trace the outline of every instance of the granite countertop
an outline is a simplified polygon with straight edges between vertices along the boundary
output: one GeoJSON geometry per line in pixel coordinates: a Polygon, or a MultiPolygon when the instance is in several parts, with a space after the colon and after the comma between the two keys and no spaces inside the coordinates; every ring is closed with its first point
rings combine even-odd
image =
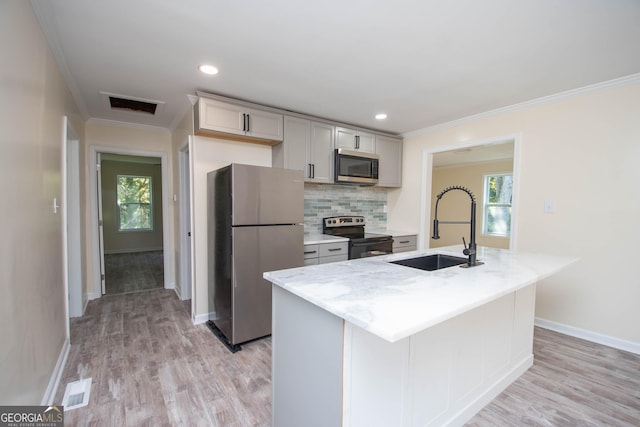
{"type": "Polygon", "coordinates": [[[264,273],[264,278],[276,285],[341,318],[390,342],[395,342],[552,275],[576,261],[574,257],[555,256],[533,253],[517,253],[506,250],[482,247],[478,249],[478,261],[484,261],[484,265],[468,269],[452,267],[430,272],[389,263],[391,261],[438,253],[462,256],[462,245],[353,260],[264,273]]]}
{"type": "Polygon", "coordinates": [[[319,233],[304,233],[304,245],[313,244],[333,243],[340,242],[348,242],[349,240],[348,238],[342,237],[333,236],[319,233]]]}

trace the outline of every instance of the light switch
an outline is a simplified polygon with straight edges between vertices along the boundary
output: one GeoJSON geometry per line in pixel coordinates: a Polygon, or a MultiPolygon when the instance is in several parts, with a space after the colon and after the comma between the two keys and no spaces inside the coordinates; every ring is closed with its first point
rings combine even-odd
{"type": "Polygon", "coordinates": [[[548,199],[544,201],[544,213],[548,213],[552,214],[555,213],[556,209],[556,201],[551,199],[548,199]]]}

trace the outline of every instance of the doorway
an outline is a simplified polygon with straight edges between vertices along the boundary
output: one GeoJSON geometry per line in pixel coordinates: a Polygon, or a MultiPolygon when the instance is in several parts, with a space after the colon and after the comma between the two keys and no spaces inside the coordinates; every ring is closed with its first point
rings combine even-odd
{"type": "MultiPolygon", "coordinates": [[[[486,140],[465,142],[453,147],[425,150],[423,160],[424,167],[421,218],[422,248],[430,248],[455,244],[462,244],[461,236],[467,236],[468,242],[469,224],[458,224],[448,225],[440,230],[440,240],[432,240],[431,238],[436,196],[445,188],[452,185],[459,185],[469,188],[475,196],[477,205],[476,223],[477,241],[479,246],[515,249],[517,241],[517,209],[519,174],[520,135],[511,135],[486,140]],[[508,232],[492,233],[486,227],[487,217],[484,212],[492,208],[487,206],[485,195],[485,185],[491,178],[497,176],[509,176],[511,184],[510,202],[508,208],[500,207],[509,212],[509,223],[508,232]]],[[[447,202],[440,202],[438,216],[440,220],[444,219],[461,222],[469,221],[469,197],[463,192],[452,192],[447,195],[447,202]]]]}
{"type": "Polygon", "coordinates": [[[103,231],[101,224],[103,211],[102,206],[102,198],[100,194],[102,188],[100,168],[102,156],[121,155],[139,157],[154,157],[160,159],[161,179],[161,196],[155,201],[162,210],[162,221],[158,228],[162,230],[162,254],[163,288],[170,289],[174,287],[169,283],[170,277],[170,242],[169,235],[170,225],[169,220],[168,153],[163,151],[142,150],[93,145],[88,147],[88,158],[94,160],[89,162],[89,182],[90,200],[95,201],[90,206],[91,241],[93,242],[90,246],[91,259],[90,266],[91,270],[92,284],[89,289],[88,300],[99,298],[106,294],[105,283],[103,247],[104,246],[103,231]]]}
{"type": "Polygon", "coordinates": [[[103,294],[109,295],[164,288],[164,275],[162,187],[161,159],[157,157],[137,156],[109,153],[100,153],[100,181],[102,244],[104,263],[104,287],[103,294]]]}

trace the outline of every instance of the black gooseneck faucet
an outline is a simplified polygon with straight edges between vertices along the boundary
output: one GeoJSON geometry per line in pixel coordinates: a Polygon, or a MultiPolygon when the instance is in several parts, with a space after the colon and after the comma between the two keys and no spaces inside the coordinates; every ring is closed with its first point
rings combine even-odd
{"type": "Polygon", "coordinates": [[[463,254],[468,256],[468,263],[460,266],[463,267],[472,267],[484,264],[481,262],[477,261],[476,228],[476,224],[475,220],[476,216],[476,202],[475,197],[471,191],[464,187],[455,185],[446,188],[437,195],[433,224],[433,232],[432,239],[436,240],[440,238],[439,233],[439,224],[470,224],[470,240],[468,248],[464,237],[462,238],[464,246],[463,254]],[[470,221],[438,221],[438,205],[442,197],[451,190],[459,190],[465,192],[471,198],[471,214],[470,221]]]}

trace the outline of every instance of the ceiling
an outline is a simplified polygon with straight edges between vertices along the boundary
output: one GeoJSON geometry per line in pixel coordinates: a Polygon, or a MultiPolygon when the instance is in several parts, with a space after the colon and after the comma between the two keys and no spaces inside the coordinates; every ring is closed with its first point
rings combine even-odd
{"type": "Polygon", "coordinates": [[[98,1],[76,0],[32,0],[34,9],[77,104],[87,117],[174,128],[190,106],[187,96],[199,90],[394,133],[404,133],[510,105],[640,72],[640,1],[636,0],[398,0],[394,1],[328,0],[315,2],[295,0],[250,1],[208,0],[116,0],[98,1]],[[162,103],[155,115],[108,109],[103,92],[162,103]],[[219,67],[219,75],[205,76],[197,68],[206,63],[219,67]],[[389,116],[384,122],[373,119],[381,111],[389,116]]]}

